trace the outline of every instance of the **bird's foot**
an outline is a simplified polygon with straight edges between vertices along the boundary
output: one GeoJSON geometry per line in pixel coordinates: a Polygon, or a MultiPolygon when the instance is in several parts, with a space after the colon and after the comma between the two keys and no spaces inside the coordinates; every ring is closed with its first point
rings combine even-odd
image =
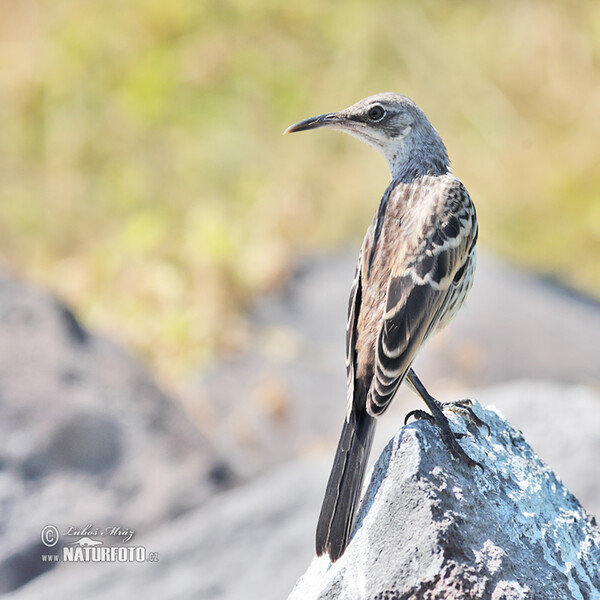
{"type": "MultiPolygon", "coordinates": [[[[405,426],[410,416],[418,420],[425,419],[439,427],[443,440],[454,456],[462,460],[470,467],[479,466],[483,473],[484,469],[482,464],[472,459],[462,448],[457,442],[456,439],[466,438],[466,434],[459,433],[459,434],[453,432],[447,418],[443,413],[443,409],[446,408],[446,403],[442,403],[432,398],[435,402],[430,407],[432,411],[431,413],[418,409],[409,412],[405,418],[405,426]]],[[[466,411],[469,407],[462,406],[466,411]]]]}
{"type": "MultiPolygon", "coordinates": [[[[420,409],[414,409],[408,413],[405,417],[404,421],[404,425],[407,425],[409,420],[411,417],[417,420],[426,420],[433,424],[438,424],[432,414],[420,409]]],[[[463,433],[453,432],[455,439],[460,439],[465,438],[467,434],[463,433]]]]}
{"type": "Polygon", "coordinates": [[[473,403],[473,401],[469,399],[464,399],[452,401],[442,402],[434,399],[434,400],[442,411],[447,410],[453,411],[465,417],[479,428],[484,427],[487,429],[487,435],[489,436],[491,432],[489,425],[475,414],[471,407],[473,403]]]}
{"type": "Polygon", "coordinates": [[[434,419],[432,415],[423,410],[419,409],[415,409],[406,414],[404,421],[404,425],[407,425],[410,418],[412,417],[416,420],[420,420],[424,419],[429,421],[433,423],[434,419]]]}

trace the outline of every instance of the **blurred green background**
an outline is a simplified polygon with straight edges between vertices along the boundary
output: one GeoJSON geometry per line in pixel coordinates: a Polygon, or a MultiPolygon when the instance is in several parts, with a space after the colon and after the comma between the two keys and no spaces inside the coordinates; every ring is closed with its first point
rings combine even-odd
{"type": "Polygon", "coordinates": [[[369,94],[390,90],[408,94],[423,108],[447,144],[456,174],[465,182],[479,209],[481,245],[535,270],[556,275],[581,290],[600,296],[600,3],[596,1],[362,1],[289,3],[271,0],[128,0],[0,0],[0,266],[48,287],[72,305],[87,324],[118,338],[151,362],[163,379],[174,381],[221,350],[245,343],[243,308],[253,295],[280,284],[299,253],[358,245],[388,180],[386,164],[374,151],[339,133],[325,131],[282,138],[281,133],[288,124],[314,114],[340,109],[369,94]]]}

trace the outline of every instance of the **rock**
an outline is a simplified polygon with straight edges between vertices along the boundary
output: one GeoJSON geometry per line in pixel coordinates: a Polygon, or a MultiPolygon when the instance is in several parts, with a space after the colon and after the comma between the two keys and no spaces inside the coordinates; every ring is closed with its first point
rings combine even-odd
{"type": "MultiPolygon", "coordinates": [[[[597,458],[600,451],[600,396],[598,389],[586,386],[553,382],[545,380],[518,380],[490,386],[450,393],[439,397],[443,399],[474,398],[484,406],[497,408],[512,424],[522,431],[526,440],[540,458],[549,465],[575,495],[586,510],[596,517],[600,517],[600,462],[597,458]]],[[[395,399],[390,408],[378,422],[372,456],[377,457],[395,434],[404,416],[402,410],[406,405],[400,397],[395,399]],[[399,399],[399,406],[394,406],[399,399]]],[[[417,399],[416,407],[424,404],[417,399]]],[[[332,456],[335,448],[329,449],[332,456]]]]}
{"type": "MultiPolygon", "coordinates": [[[[213,416],[197,423],[206,435],[199,435],[178,403],[159,388],[144,368],[111,342],[87,330],[66,306],[42,291],[0,275],[0,592],[11,590],[10,598],[97,597],[201,598],[227,600],[243,597],[271,600],[284,597],[312,554],[315,523],[345,408],[344,342],[345,308],[355,262],[354,252],[337,258],[307,259],[283,291],[260,300],[254,309],[250,350],[218,362],[204,381],[191,389],[199,414],[213,416]],[[118,525],[136,530],[134,541],[160,554],[159,564],[75,565],[39,562],[45,548],[40,541],[41,528],[51,523],[61,526],[118,525]],[[249,478],[279,464],[319,451],[323,461],[292,463],[231,490],[241,471],[249,478]],[[198,400],[200,389],[208,399],[209,411],[198,400]]],[[[454,324],[422,353],[419,370],[434,394],[444,400],[462,396],[444,391],[446,385],[495,382],[523,374],[552,376],[560,381],[599,381],[598,305],[483,256],[471,299],[454,324]]],[[[599,512],[600,461],[595,460],[600,443],[600,400],[590,388],[539,381],[509,383],[469,395],[501,406],[539,452],[566,481],[588,509],[599,512]]],[[[406,411],[423,404],[406,391],[400,393],[378,427],[379,441],[389,441],[406,411]]],[[[505,597],[509,598],[512,584],[506,583],[505,597]]]]}
{"type": "Polygon", "coordinates": [[[43,527],[52,523],[63,533],[69,526],[127,527],[141,534],[204,502],[210,495],[231,485],[231,470],[207,441],[192,427],[180,405],[161,390],[144,368],[112,343],[86,330],[66,306],[40,290],[0,274],[0,593],[18,588],[50,568],[61,572],[65,565],[40,562],[44,550],[40,536],[43,527]]]}
{"type": "MultiPolygon", "coordinates": [[[[50,600],[56,598],[74,598],[124,600],[134,597],[186,600],[193,597],[208,600],[280,600],[287,595],[313,555],[316,522],[332,460],[334,447],[324,452],[280,465],[248,482],[227,490],[180,516],[135,537],[128,545],[142,545],[150,552],[158,552],[159,562],[62,565],[9,594],[7,600],[50,600]]],[[[544,393],[550,401],[548,413],[555,409],[559,401],[571,401],[576,411],[600,404],[600,400],[590,389],[529,382],[480,390],[475,397],[500,403],[502,396],[513,396],[525,413],[533,413],[541,407],[544,393]]],[[[445,475],[446,480],[461,474],[466,497],[480,480],[479,470],[462,472],[461,465],[449,460],[446,449],[433,439],[431,446],[414,449],[419,459],[425,461],[420,469],[433,468],[438,460],[455,475],[445,475]]],[[[408,453],[411,438],[415,444],[439,435],[424,422],[412,424],[406,428],[401,448],[408,453]]],[[[482,444],[482,451],[489,452],[486,432],[471,431],[478,439],[461,441],[470,453],[476,454],[475,445],[482,444]]],[[[378,426],[383,436],[389,430],[388,441],[397,430],[400,421],[386,415],[378,426]]],[[[439,468],[434,474],[438,481],[444,476],[439,468]]],[[[516,587],[506,581],[506,590],[516,587]]],[[[488,420],[487,412],[477,411],[488,420]]],[[[414,525],[407,531],[415,533],[414,525]]]]}
{"type": "MultiPolygon", "coordinates": [[[[474,404],[474,411],[489,425],[491,433],[468,424],[470,435],[459,440],[468,454],[484,466],[484,472],[453,459],[444,446],[434,425],[423,421],[405,427],[392,439],[375,465],[358,514],[353,536],[344,555],[334,565],[325,557],[315,558],[290,595],[289,600],[350,598],[354,600],[465,599],[517,600],[600,599],[600,530],[573,495],[537,456],[520,433],[497,412],[474,404]]],[[[468,433],[464,416],[452,415],[455,432],[468,433]]]]}
{"type": "Polygon", "coordinates": [[[576,496],[587,511],[598,518],[600,514],[600,421],[600,396],[597,389],[579,385],[569,385],[540,380],[510,382],[475,391],[465,396],[475,398],[484,405],[497,407],[507,419],[521,429],[525,438],[534,450],[553,470],[576,496]]]}
{"type": "Polygon", "coordinates": [[[241,599],[280,600],[288,593],[302,568],[314,553],[313,533],[321,494],[329,466],[329,456],[326,461],[306,460],[281,466],[250,482],[228,490],[210,499],[202,506],[144,535],[136,536],[128,545],[143,545],[147,550],[158,554],[157,562],[91,563],[70,564],[50,572],[7,595],[5,600],[53,600],[57,598],[84,598],[88,600],[128,600],[135,598],[170,600],[237,600],[241,599]]]}

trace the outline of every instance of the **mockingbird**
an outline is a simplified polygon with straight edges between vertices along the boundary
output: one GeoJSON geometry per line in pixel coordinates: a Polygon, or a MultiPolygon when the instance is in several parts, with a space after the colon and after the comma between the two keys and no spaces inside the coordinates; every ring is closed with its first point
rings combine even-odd
{"type": "Polygon", "coordinates": [[[477,222],[475,208],[464,185],[452,173],[446,149],[439,135],[420,108],[410,98],[394,93],[383,93],[366,98],[339,112],[312,117],[290,126],[285,133],[328,127],[346,132],[379,150],[388,162],[391,179],[362,244],[349,301],[346,338],[346,355],[348,407],[318,523],[316,537],[317,555],[328,553],[333,562],[345,552],[352,529],[374,431],[375,419],[384,412],[403,381],[422,397],[430,411],[413,410],[407,417],[428,418],[439,427],[442,437],[451,452],[471,466],[478,464],[469,457],[456,440],[442,409],[467,410],[477,422],[466,401],[440,403],[429,394],[410,366],[425,341],[449,322],[462,304],[472,284],[476,260],[477,222]]]}

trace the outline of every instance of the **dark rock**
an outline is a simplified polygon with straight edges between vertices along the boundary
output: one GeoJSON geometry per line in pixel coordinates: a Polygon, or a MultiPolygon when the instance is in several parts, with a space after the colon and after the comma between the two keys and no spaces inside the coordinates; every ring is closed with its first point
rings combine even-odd
{"type": "Polygon", "coordinates": [[[57,562],[42,561],[42,555],[46,553],[47,549],[39,539],[36,541],[32,541],[28,546],[13,553],[0,564],[0,594],[12,591],[17,589],[32,579],[41,575],[49,571],[57,566],[57,562]]]}
{"type": "Polygon", "coordinates": [[[484,469],[470,468],[450,456],[435,426],[424,420],[403,428],[390,442],[377,462],[360,508],[353,535],[344,555],[332,565],[326,556],[315,559],[290,596],[290,600],[314,600],[391,598],[400,600],[508,598],[525,600],[588,599],[600,597],[600,531],[573,495],[536,455],[520,433],[496,412],[475,404],[474,411],[491,427],[489,437],[457,415],[452,416],[455,431],[471,434],[459,441],[469,455],[483,465],[484,469]]]}
{"type": "Polygon", "coordinates": [[[56,302],[56,306],[58,313],[61,317],[63,322],[64,328],[68,338],[75,344],[85,344],[89,339],[88,332],[83,327],[72,311],[65,305],[57,300],[56,302]]]}
{"type": "Polygon", "coordinates": [[[51,439],[45,455],[52,457],[55,463],[54,467],[59,470],[78,470],[92,474],[104,472],[115,468],[121,457],[123,449],[122,432],[118,422],[101,413],[92,413],[88,412],[74,415],[68,418],[66,422],[58,426],[51,439]]]}
{"type": "Polygon", "coordinates": [[[225,462],[216,462],[208,472],[208,477],[215,487],[219,489],[226,489],[230,487],[234,484],[236,477],[230,465],[225,462]]]}

